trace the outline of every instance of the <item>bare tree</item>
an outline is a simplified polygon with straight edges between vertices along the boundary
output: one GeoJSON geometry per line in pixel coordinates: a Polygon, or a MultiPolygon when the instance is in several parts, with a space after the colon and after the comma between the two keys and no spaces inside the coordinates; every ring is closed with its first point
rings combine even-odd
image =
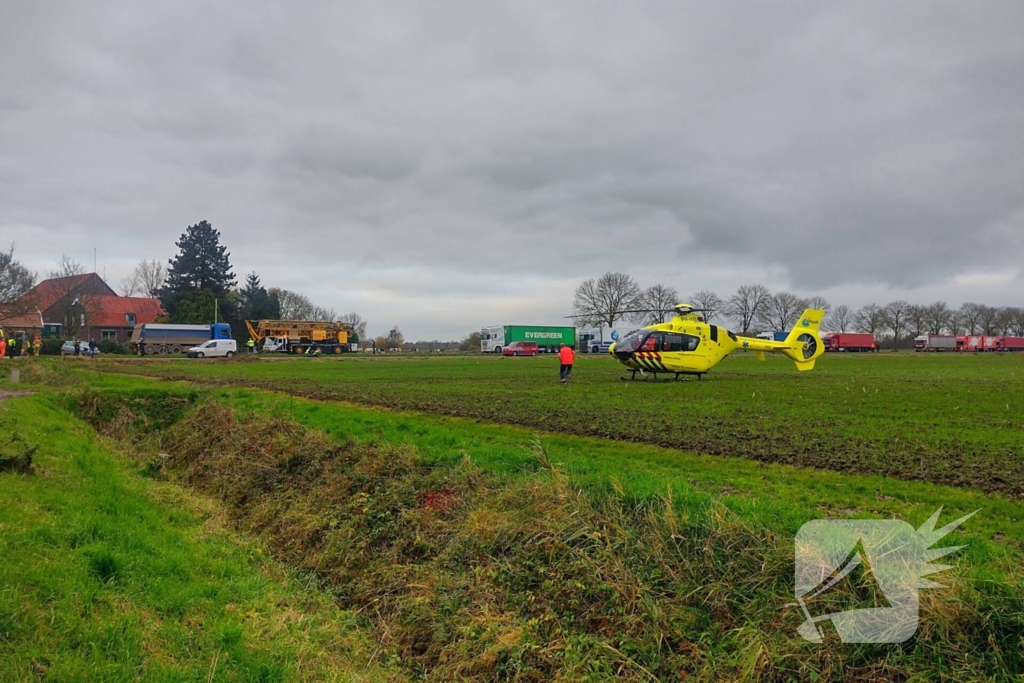
{"type": "Polygon", "coordinates": [[[982,305],[980,309],[979,324],[982,332],[987,335],[995,335],[999,333],[1000,326],[1000,309],[986,305],[982,305]]]}
{"type": "Polygon", "coordinates": [[[736,293],[729,297],[724,308],[725,313],[739,322],[742,334],[747,334],[750,330],[759,313],[771,295],[768,289],[762,285],[741,285],[736,293]]]}
{"type": "Polygon", "coordinates": [[[948,311],[946,326],[950,334],[955,335],[966,334],[966,329],[963,316],[959,309],[958,309],[948,311]]]}
{"type": "Polygon", "coordinates": [[[336,321],[337,317],[334,309],[315,305],[304,295],[293,291],[276,288],[267,289],[268,296],[277,296],[280,308],[281,320],[336,321]]]}
{"type": "Polygon", "coordinates": [[[980,328],[984,305],[972,302],[965,302],[958,310],[959,318],[962,326],[967,332],[967,334],[973,335],[977,334],[980,328]]]}
{"type": "Polygon", "coordinates": [[[314,306],[311,313],[309,320],[316,321],[329,322],[336,321],[338,316],[333,308],[314,306]]]}
{"type": "Polygon", "coordinates": [[[21,301],[21,297],[35,285],[35,275],[13,257],[16,246],[12,243],[8,252],[0,252],[0,311],[6,316],[14,316],[22,314],[33,307],[29,302],[21,301]]]}
{"type": "Polygon", "coordinates": [[[354,312],[351,312],[340,317],[338,320],[351,326],[360,340],[366,339],[366,333],[367,321],[358,314],[354,312]]]}
{"type": "Polygon", "coordinates": [[[133,271],[120,279],[120,284],[121,296],[126,297],[132,297],[137,294],[141,294],[141,284],[136,276],[135,271],[133,271]]]}
{"type": "Polygon", "coordinates": [[[725,306],[725,302],[714,292],[710,290],[699,290],[691,296],[689,302],[696,308],[705,310],[702,314],[705,320],[710,323],[725,306]]]}
{"type": "Polygon", "coordinates": [[[864,306],[856,313],[855,320],[855,324],[859,331],[875,334],[884,327],[885,321],[884,308],[873,302],[864,306]]]}
{"type": "Polygon", "coordinates": [[[1011,329],[1015,336],[1024,336],[1024,308],[1020,307],[1016,307],[1011,309],[1012,316],[1011,329]]]}
{"type": "Polygon", "coordinates": [[[54,296],[55,306],[60,313],[63,334],[68,338],[76,337],[81,327],[88,325],[88,317],[95,312],[97,292],[91,287],[82,286],[77,277],[86,274],[83,266],[66,255],[62,255],[55,270],[51,271],[47,277],[52,281],[50,286],[54,296]]]}
{"type": "Polygon", "coordinates": [[[831,303],[823,296],[817,294],[806,299],[807,308],[822,310],[827,314],[831,308],[831,303]]]}
{"type": "Polygon", "coordinates": [[[624,312],[638,307],[636,303],[642,292],[639,286],[631,276],[625,274],[608,272],[601,276],[596,282],[592,279],[582,282],[575,292],[573,310],[578,322],[614,326],[615,322],[625,316],[624,312]]]}
{"type": "Polygon", "coordinates": [[[385,348],[394,349],[400,349],[404,343],[404,336],[396,325],[389,331],[385,341],[385,348]]]}
{"type": "Polygon", "coordinates": [[[773,331],[785,331],[791,329],[800,315],[808,306],[806,301],[789,292],[780,292],[768,297],[759,310],[757,316],[758,321],[767,329],[773,331]]]}
{"type": "Polygon", "coordinates": [[[928,312],[928,307],[922,305],[910,304],[907,313],[907,320],[908,328],[914,337],[921,335],[927,328],[928,312]]]}
{"type": "Polygon", "coordinates": [[[932,334],[942,334],[943,330],[950,324],[950,312],[945,301],[939,300],[925,307],[925,319],[927,331],[932,334]]]}
{"type": "Polygon", "coordinates": [[[855,315],[847,305],[842,304],[832,309],[828,314],[827,328],[833,331],[846,332],[854,323],[855,315]]]}
{"type": "Polygon", "coordinates": [[[903,300],[896,300],[886,305],[883,310],[883,323],[893,334],[893,350],[897,352],[900,339],[909,321],[909,316],[911,307],[909,303],[903,300]]]}
{"type": "Polygon", "coordinates": [[[996,326],[997,334],[1005,336],[1011,335],[1014,320],[1015,310],[1011,307],[999,307],[996,319],[996,326]]]}
{"type": "Polygon", "coordinates": [[[281,320],[306,320],[310,319],[313,312],[314,306],[310,300],[305,295],[285,289],[272,288],[268,290],[268,295],[272,296],[277,295],[280,307],[281,320]]]}
{"type": "Polygon", "coordinates": [[[646,309],[645,311],[634,314],[630,319],[638,323],[649,324],[664,322],[666,315],[673,312],[675,305],[679,303],[679,295],[676,289],[659,284],[655,284],[643,291],[637,299],[635,304],[638,309],[646,309]]]}
{"type": "Polygon", "coordinates": [[[122,295],[128,297],[137,295],[145,297],[156,298],[166,279],[167,272],[164,264],[156,260],[142,260],[129,275],[120,280],[122,295]]]}

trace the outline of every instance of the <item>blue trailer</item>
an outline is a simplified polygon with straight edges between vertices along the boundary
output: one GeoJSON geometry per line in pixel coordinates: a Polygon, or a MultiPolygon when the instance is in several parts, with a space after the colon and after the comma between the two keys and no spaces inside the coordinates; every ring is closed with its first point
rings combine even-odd
{"type": "Polygon", "coordinates": [[[190,348],[215,339],[233,339],[231,328],[227,323],[217,323],[202,325],[158,324],[136,324],[129,343],[134,351],[138,353],[139,345],[143,345],[145,355],[170,354],[184,353],[190,348]]]}

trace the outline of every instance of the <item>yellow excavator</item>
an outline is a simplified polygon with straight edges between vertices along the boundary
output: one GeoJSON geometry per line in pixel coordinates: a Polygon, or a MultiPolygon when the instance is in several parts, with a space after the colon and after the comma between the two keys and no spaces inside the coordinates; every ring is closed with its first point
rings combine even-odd
{"type": "Polygon", "coordinates": [[[323,354],[338,354],[357,351],[358,347],[358,338],[350,325],[340,322],[288,320],[264,320],[252,321],[248,320],[244,322],[259,352],[274,352],[296,354],[304,354],[313,349],[323,354]]]}

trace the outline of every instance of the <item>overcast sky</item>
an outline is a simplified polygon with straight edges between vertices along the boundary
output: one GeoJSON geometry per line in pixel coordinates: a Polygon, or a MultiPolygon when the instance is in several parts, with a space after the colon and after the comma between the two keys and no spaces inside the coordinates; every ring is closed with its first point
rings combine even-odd
{"type": "Polygon", "coordinates": [[[97,270],[114,286],[140,259],[169,259],[184,228],[205,219],[221,232],[238,277],[255,269],[265,284],[303,292],[322,305],[363,314],[375,335],[398,323],[409,339],[454,338],[493,323],[556,323],[571,311],[572,291],[581,280],[611,270],[629,272],[644,286],[660,282],[687,294],[705,287],[726,295],[748,282],[854,305],[894,299],[1024,305],[1024,2],[540,2],[490,3],[48,2],[0,0],[0,244],[17,241],[17,258],[43,276],[64,253],[97,270]]]}

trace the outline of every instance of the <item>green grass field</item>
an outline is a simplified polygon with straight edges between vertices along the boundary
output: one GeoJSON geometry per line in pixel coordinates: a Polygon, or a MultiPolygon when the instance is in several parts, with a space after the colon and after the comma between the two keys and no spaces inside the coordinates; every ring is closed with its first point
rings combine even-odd
{"type": "MultiPolygon", "coordinates": [[[[159,486],[218,498],[246,543],[262,543],[283,563],[321,578],[347,611],[361,615],[349,628],[372,635],[381,653],[414,677],[472,680],[679,680],[943,680],[1013,680],[1024,671],[1024,499],[1019,495],[1024,357],[880,355],[824,357],[815,372],[797,375],[791,364],[731,358],[702,382],[626,383],[607,358],[581,358],[572,385],[561,386],[551,359],[456,357],[273,359],[198,362],[149,360],[53,361],[25,365],[27,385],[43,391],[38,397],[10,399],[6,407],[34,402],[73,432],[86,429],[77,414],[119,439],[131,459],[120,464],[133,486],[154,486],[137,473],[157,471],[170,480],[159,486]],[[938,578],[951,588],[922,591],[922,630],[904,646],[812,646],[794,635],[802,617],[792,606],[793,538],[801,524],[815,518],[901,518],[917,526],[943,505],[942,523],[978,509],[979,513],[940,545],[967,544],[938,578]]],[[[282,668],[295,661],[294,644],[268,645],[282,668]]],[[[66,647],[63,633],[40,637],[41,650],[66,647]]],[[[87,507],[99,492],[82,489],[71,508],[87,507]]],[[[154,589],[143,585],[134,595],[144,603],[154,589]]]]}
{"type": "Polygon", "coordinates": [[[696,452],[860,473],[873,473],[1002,493],[1015,498],[1024,494],[1024,354],[879,354],[827,354],[812,372],[797,374],[791,362],[773,358],[761,363],[750,356],[729,357],[702,381],[621,382],[624,369],[610,358],[580,355],[569,387],[557,383],[557,364],[552,358],[438,357],[351,357],[321,360],[262,358],[255,362],[133,361],[98,363],[102,369],[161,377],[270,389],[302,396],[485,419],[574,434],[648,443],[696,452]]]}

